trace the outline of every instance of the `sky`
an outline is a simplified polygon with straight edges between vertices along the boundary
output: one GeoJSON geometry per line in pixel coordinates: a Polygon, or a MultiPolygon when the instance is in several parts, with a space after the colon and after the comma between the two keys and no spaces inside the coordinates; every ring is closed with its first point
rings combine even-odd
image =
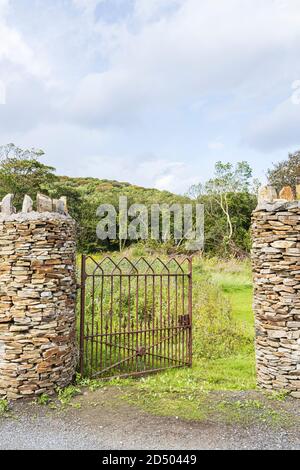
{"type": "Polygon", "coordinates": [[[215,163],[220,160],[234,163],[245,159],[253,167],[255,176],[263,180],[267,169],[300,148],[300,0],[0,0],[0,145],[12,142],[21,147],[40,147],[46,152],[43,162],[55,166],[58,174],[73,176],[89,176],[116,180],[183,193],[194,183],[203,182],[212,176],[215,163]]]}

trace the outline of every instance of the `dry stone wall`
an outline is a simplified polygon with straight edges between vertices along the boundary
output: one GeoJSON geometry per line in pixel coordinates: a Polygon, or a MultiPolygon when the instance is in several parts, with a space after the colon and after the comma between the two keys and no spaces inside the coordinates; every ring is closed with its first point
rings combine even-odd
{"type": "Polygon", "coordinates": [[[12,196],[8,195],[2,202],[0,218],[0,396],[10,399],[36,396],[43,393],[52,394],[56,388],[68,385],[74,377],[77,359],[77,351],[75,337],[75,309],[76,279],[75,266],[76,256],[75,221],[66,213],[66,199],[52,202],[51,210],[56,209],[56,212],[43,211],[50,208],[49,199],[39,194],[37,204],[39,212],[33,212],[31,198],[24,197],[23,212],[17,214],[12,204],[12,196]]]}
{"type": "Polygon", "coordinates": [[[253,243],[252,256],[254,279],[254,306],[256,326],[256,351],[258,384],[265,389],[286,391],[296,398],[300,398],[300,201],[294,200],[294,192],[289,187],[283,188],[278,197],[274,188],[270,187],[261,188],[259,196],[259,204],[253,214],[252,227],[253,243]]]}

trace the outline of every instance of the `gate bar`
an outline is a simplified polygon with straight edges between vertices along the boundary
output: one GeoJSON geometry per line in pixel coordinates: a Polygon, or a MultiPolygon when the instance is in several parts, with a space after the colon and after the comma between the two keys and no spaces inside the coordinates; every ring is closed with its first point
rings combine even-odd
{"type": "Polygon", "coordinates": [[[193,353],[192,349],[193,345],[192,336],[193,329],[192,324],[193,318],[193,260],[192,256],[190,257],[189,258],[189,268],[188,281],[189,285],[188,290],[188,312],[190,321],[189,334],[189,362],[192,367],[192,353],[193,353]]]}
{"type": "Polygon", "coordinates": [[[80,373],[83,377],[84,371],[84,330],[85,308],[86,286],[86,256],[82,254],[81,261],[81,299],[80,322],[80,363],[79,365],[80,369],[80,373]]]}

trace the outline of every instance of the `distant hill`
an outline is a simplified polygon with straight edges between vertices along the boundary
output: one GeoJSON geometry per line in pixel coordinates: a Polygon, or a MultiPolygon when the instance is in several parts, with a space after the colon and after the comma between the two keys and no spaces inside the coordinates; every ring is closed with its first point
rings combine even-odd
{"type": "Polygon", "coordinates": [[[64,176],[58,176],[55,181],[45,185],[45,190],[50,196],[54,197],[67,196],[70,214],[76,219],[80,227],[79,245],[82,250],[91,252],[100,249],[112,249],[117,247],[109,241],[104,243],[96,239],[96,228],[99,221],[96,216],[97,207],[101,204],[112,204],[118,212],[119,202],[119,196],[127,196],[129,206],[136,203],[143,204],[148,207],[152,204],[167,204],[171,205],[175,203],[185,204],[192,201],[188,197],[174,194],[168,191],[163,191],[152,188],[146,188],[128,183],[112,180],[93,178],[79,178],[64,176]]]}

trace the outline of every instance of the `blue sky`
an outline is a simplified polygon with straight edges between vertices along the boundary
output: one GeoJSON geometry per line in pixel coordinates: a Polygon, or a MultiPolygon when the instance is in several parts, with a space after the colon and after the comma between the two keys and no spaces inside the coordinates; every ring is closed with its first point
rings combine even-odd
{"type": "Polygon", "coordinates": [[[210,178],[216,161],[232,161],[246,160],[254,167],[255,176],[264,179],[266,169],[300,147],[300,59],[300,0],[164,0],[0,0],[0,82],[6,91],[5,104],[0,104],[0,144],[13,142],[20,146],[43,148],[46,153],[45,162],[54,165],[60,174],[114,179],[183,193],[192,184],[210,178]]]}

